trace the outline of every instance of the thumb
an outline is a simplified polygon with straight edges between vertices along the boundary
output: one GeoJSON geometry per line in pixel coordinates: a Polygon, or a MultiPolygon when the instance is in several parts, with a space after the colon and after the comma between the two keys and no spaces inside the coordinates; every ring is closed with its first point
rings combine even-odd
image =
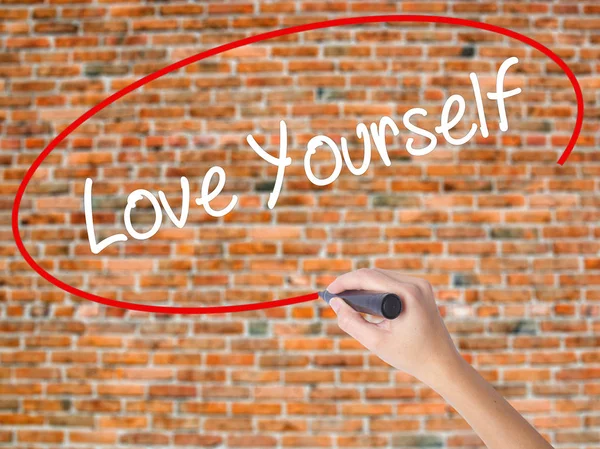
{"type": "Polygon", "coordinates": [[[374,347],[378,337],[378,328],[373,324],[366,321],[361,314],[354,310],[342,299],[338,297],[333,297],[330,302],[331,307],[337,316],[338,326],[344,331],[369,349],[374,347]]]}

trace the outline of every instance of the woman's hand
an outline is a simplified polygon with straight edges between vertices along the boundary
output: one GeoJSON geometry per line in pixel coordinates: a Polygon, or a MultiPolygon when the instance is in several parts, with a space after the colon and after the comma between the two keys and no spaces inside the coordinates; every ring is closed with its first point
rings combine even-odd
{"type": "Polygon", "coordinates": [[[377,323],[369,322],[338,297],[331,299],[330,305],[337,315],[340,327],[389,364],[416,377],[440,393],[468,422],[489,449],[552,449],[551,445],[497,392],[458,353],[438,311],[431,286],[424,280],[377,269],[363,269],[340,276],[326,289],[333,294],[348,290],[372,290],[394,293],[402,297],[404,310],[396,320],[383,320],[377,323]]]}
{"type": "Polygon", "coordinates": [[[330,305],[337,315],[339,327],[357,340],[387,363],[416,377],[429,385],[435,381],[434,376],[438,376],[450,365],[456,364],[460,357],[438,311],[431,285],[425,280],[378,269],[361,269],[338,277],[327,289],[330,293],[335,294],[347,290],[373,290],[394,293],[401,297],[403,304],[403,312],[394,320],[383,320],[377,323],[370,322],[339,298],[332,299],[330,305]]]}

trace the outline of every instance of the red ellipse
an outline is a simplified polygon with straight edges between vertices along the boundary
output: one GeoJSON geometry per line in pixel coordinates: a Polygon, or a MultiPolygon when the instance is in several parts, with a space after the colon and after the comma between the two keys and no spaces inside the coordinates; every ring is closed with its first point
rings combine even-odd
{"type": "Polygon", "coordinates": [[[582,127],[584,107],[582,91],[575,75],[564,61],[547,47],[531,38],[511,30],[487,23],[452,17],[424,15],[378,15],[374,16],[343,18],[300,25],[259,34],[219,46],[176,62],[140,79],[111,95],[78,118],[66,128],[40,153],[26,173],[18,189],[12,208],[12,228],[15,241],[20,252],[26,261],[38,274],[51,283],[69,293],[90,301],[131,310],[172,314],[210,314],[249,311],[289,305],[318,299],[317,293],[266,302],[237,305],[208,307],[181,307],[146,305],[115,300],[92,294],[76,288],[57,279],[42,268],[26,250],[20,235],[18,215],[22,197],[29,182],[37,169],[51,151],[79,126],[100,111],[125,95],[162,76],[193,63],[229,50],[265,40],[306,31],[348,25],[383,22],[423,22],[448,24],[480,29],[500,34],[520,41],[542,52],[556,63],[568,77],[573,87],[577,102],[577,114],[575,127],[568,144],[557,163],[563,166],[573,149],[582,127]]]}

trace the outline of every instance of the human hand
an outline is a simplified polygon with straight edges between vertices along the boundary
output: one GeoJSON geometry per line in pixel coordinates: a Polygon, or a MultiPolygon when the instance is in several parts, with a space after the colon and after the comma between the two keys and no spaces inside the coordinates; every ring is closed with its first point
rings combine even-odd
{"type": "Polygon", "coordinates": [[[552,449],[550,444],[460,356],[454,345],[439,313],[430,284],[424,280],[378,269],[363,269],[339,276],[326,290],[333,294],[348,290],[371,290],[394,293],[400,296],[403,302],[403,312],[394,320],[383,320],[377,323],[367,321],[340,298],[335,296],[329,304],[336,313],[340,327],[387,363],[412,375],[436,390],[465,418],[489,449],[513,448],[552,449]]]}
{"type": "Polygon", "coordinates": [[[394,293],[402,298],[403,310],[399,317],[393,320],[383,320],[376,323],[367,321],[362,315],[354,310],[340,298],[332,298],[330,305],[336,314],[340,328],[353,337],[387,363],[431,385],[446,368],[457,363],[460,357],[439,313],[431,286],[426,280],[403,275],[390,271],[375,269],[361,269],[340,276],[326,288],[330,293],[335,294],[347,290],[371,290],[394,293]]]}

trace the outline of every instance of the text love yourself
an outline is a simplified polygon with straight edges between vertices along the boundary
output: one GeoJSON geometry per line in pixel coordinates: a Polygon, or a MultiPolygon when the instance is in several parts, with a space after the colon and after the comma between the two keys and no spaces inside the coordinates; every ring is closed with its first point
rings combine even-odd
{"type": "MultiPolygon", "coordinates": [[[[385,137],[386,129],[390,129],[394,136],[399,134],[399,128],[390,117],[383,116],[378,124],[372,122],[369,127],[364,123],[359,123],[356,127],[356,136],[364,141],[364,156],[361,166],[357,168],[350,158],[346,139],[342,137],[339,145],[326,135],[313,136],[307,144],[307,150],[304,157],[304,167],[307,178],[316,186],[325,186],[334,182],[340,174],[344,163],[353,175],[363,175],[367,170],[371,160],[372,141],[384,164],[390,166],[391,162],[387,152],[385,137]],[[335,165],[331,174],[325,178],[318,178],[311,169],[311,159],[320,147],[324,147],[333,153],[335,165]]],[[[148,190],[139,189],[129,193],[123,215],[125,229],[132,238],[139,240],[147,240],[157,233],[162,223],[162,208],[177,228],[182,228],[188,219],[190,191],[189,182],[186,177],[181,177],[182,197],[181,216],[176,216],[163,191],[158,191],[158,198],[148,190]],[[149,200],[153,207],[155,216],[154,224],[149,230],[142,232],[135,229],[131,220],[131,212],[142,198],[149,200]]],[[[470,77],[473,89],[479,123],[473,123],[467,133],[460,138],[451,136],[450,132],[463,118],[465,111],[465,99],[457,94],[450,96],[443,105],[439,126],[435,126],[435,132],[442,135],[447,142],[457,146],[462,145],[471,140],[478,130],[485,139],[489,135],[479,82],[476,74],[471,72],[470,77]],[[457,106],[454,116],[450,119],[450,112],[456,102],[457,106]]],[[[267,153],[256,141],[252,135],[247,135],[247,141],[251,148],[266,162],[277,167],[276,181],[268,200],[268,208],[275,208],[282,187],[286,167],[292,164],[292,159],[287,156],[287,125],[283,119],[280,123],[280,140],[279,157],[275,157],[267,153]]],[[[213,166],[207,172],[201,184],[200,196],[194,200],[197,205],[203,207],[208,214],[214,217],[221,217],[233,210],[238,201],[238,197],[233,195],[228,205],[216,211],[210,203],[221,193],[226,182],[226,174],[222,167],[213,166]],[[216,176],[216,183],[211,182],[216,176]]],[[[509,68],[519,62],[515,56],[504,61],[499,68],[496,79],[496,91],[487,93],[487,98],[496,101],[499,115],[499,127],[502,132],[509,130],[504,99],[520,94],[521,88],[504,91],[504,78],[509,68]]],[[[84,210],[89,242],[92,253],[97,254],[113,243],[128,240],[128,236],[121,233],[113,235],[97,243],[94,227],[92,205],[92,179],[86,178],[84,192],[84,210]]],[[[427,116],[427,110],[420,108],[412,108],[403,115],[402,122],[405,128],[415,134],[428,139],[429,143],[421,148],[414,148],[414,138],[407,138],[406,149],[413,156],[423,156],[434,150],[437,144],[436,134],[410,123],[413,116],[427,116]]]]}

